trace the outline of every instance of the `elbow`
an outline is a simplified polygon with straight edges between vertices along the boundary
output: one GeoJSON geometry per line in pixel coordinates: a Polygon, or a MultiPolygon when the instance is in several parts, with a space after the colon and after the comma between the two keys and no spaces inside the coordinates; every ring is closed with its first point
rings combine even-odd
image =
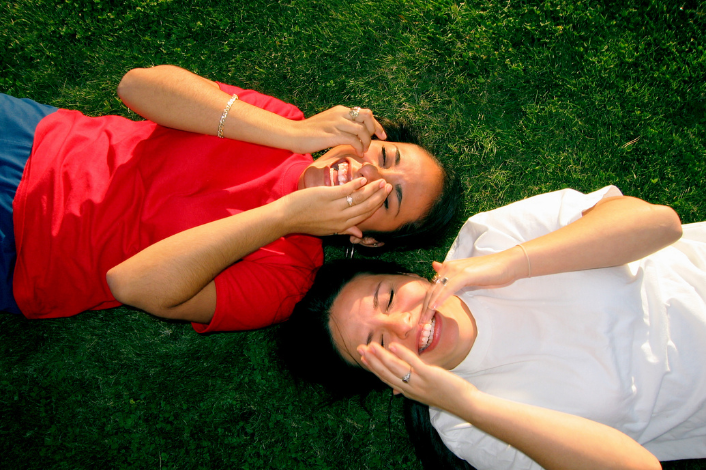
{"type": "Polygon", "coordinates": [[[665,246],[671,245],[680,239],[683,233],[681,221],[675,210],[667,206],[653,206],[653,210],[658,212],[659,227],[663,234],[664,238],[665,246]]]}
{"type": "Polygon", "coordinates": [[[643,460],[645,460],[635,467],[636,469],[657,470],[662,470],[662,466],[658,459],[652,454],[648,451],[646,451],[647,454],[643,460]]]}
{"type": "Polygon", "coordinates": [[[139,78],[141,71],[146,69],[135,68],[127,72],[122,78],[117,88],[117,93],[121,100],[125,101],[125,97],[129,96],[130,92],[134,87],[139,78]]]}
{"type": "Polygon", "coordinates": [[[106,275],[106,281],[113,297],[120,303],[128,305],[135,305],[131,302],[129,292],[130,292],[129,285],[126,281],[125,276],[121,275],[120,268],[121,267],[117,266],[109,270],[106,275]]]}
{"type": "Polygon", "coordinates": [[[117,87],[117,93],[120,99],[129,107],[131,107],[130,103],[135,102],[135,97],[139,94],[141,90],[144,90],[157,79],[159,75],[171,68],[176,68],[175,66],[167,65],[159,65],[154,67],[144,68],[135,68],[128,71],[123,77],[117,87]]]}

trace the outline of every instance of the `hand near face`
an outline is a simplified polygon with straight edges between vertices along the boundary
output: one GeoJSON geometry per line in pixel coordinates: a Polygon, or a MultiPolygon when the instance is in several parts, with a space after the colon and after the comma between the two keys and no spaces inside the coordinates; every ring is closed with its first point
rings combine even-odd
{"type": "Polygon", "coordinates": [[[520,247],[514,247],[510,249],[489,255],[448,261],[441,263],[434,261],[432,267],[437,272],[427,293],[423,306],[423,312],[418,323],[423,324],[429,321],[433,315],[435,309],[451,296],[464,287],[478,287],[489,288],[509,285],[526,273],[526,262],[520,247]]]}
{"type": "Polygon", "coordinates": [[[395,390],[395,394],[402,393],[407,397],[425,404],[453,412],[476,387],[441,367],[428,365],[422,362],[418,356],[402,345],[393,342],[389,347],[389,351],[383,348],[376,342],[368,345],[360,345],[357,349],[363,363],[380,379],[395,390]],[[411,369],[411,374],[407,384],[402,380],[411,369]]]}
{"type": "Polygon", "coordinates": [[[384,141],[387,137],[380,123],[375,119],[371,110],[367,109],[360,109],[357,114],[351,114],[352,108],[345,107],[339,105],[302,121],[291,121],[294,129],[294,144],[292,150],[299,153],[311,153],[339,145],[351,145],[360,157],[369,149],[372,135],[384,141]]]}
{"type": "Polygon", "coordinates": [[[370,217],[382,204],[392,189],[391,185],[382,180],[378,180],[366,185],[366,178],[358,178],[343,185],[330,187],[324,186],[303,189],[290,194],[277,201],[283,205],[284,217],[289,228],[287,233],[304,233],[317,236],[331,235],[335,233],[352,235],[356,237],[364,236],[356,225],[370,217]]]}

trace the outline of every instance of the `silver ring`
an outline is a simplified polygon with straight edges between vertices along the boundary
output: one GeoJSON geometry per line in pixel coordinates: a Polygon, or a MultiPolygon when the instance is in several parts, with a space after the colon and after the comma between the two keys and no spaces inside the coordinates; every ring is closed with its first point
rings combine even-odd
{"type": "Polygon", "coordinates": [[[448,279],[449,278],[446,277],[442,278],[439,282],[443,285],[441,286],[446,286],[446,285],[448,281],[448,279]]]}
{"type": "Polygon", "coordinates": [[[355,120],[358,116],[361,109],[361,108],[356,106],[350,109],[349,114],[352,120],[355,120]]]}
{"type": "Polygon", "coordinates": [[[347,195],[346,198],[347,204],[348,202],[349,207],[352,207],[353,203],[353,199],[351,195],[347,195]]]}
{"type": "Polygon", "coordinates": [[[432,279],[431,282],[436,284],[437,283],[439,282],[439,278],[438,274],[435,274],[432,279]]]}
{"type": "Polygon", "coordinates": [[[410,370],[401,380],[405,383],[409,383],[411,376],[412,371],[410,368],[410,370]]]}

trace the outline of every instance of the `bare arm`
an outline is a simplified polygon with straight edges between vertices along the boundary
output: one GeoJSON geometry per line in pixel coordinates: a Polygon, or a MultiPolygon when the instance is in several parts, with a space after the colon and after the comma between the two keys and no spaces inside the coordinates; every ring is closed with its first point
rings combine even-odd
{"type": "Polygon", "coordinates": [[[387,384],[410,398],[445,410],[464,419],[479,429],[518,449],[546,469],[571,469],[584,470],[633,469],[637,470],[662,469],[659,461],[647,450],[625,434],[613,428],[581,417],[498,398],[479,391],[473,385],[441,368],[424,364],[416,355],[401,345],[391,344],[388,352],[375,342],[368,346],[362,345],[357,348],[365,365],[387,384]],[[409,383],[403,383],[401,379],[411,368],[413,372],[409,383]]]}
{"type": "MultiPolygon", "coordinates": [[[[139,68],[131,70],[124,76],[118,87],[118,95],[128,107],[145,118],[167,127],[203,134],[216,135],[221,116],[231,96],[220,90],[218,84],[181,68],[170,65],[161,65],[151,68],[139,68]]],[[[371,135],[375,134],[382,139],[387,137],[370,110],[364,108],[354,120],[349,113],[350,109],[342,106],[337,106],[303,121],[293,121],[237,99],[232,105],[224,124],[224,137],[304,153],[309,153],[337,145],[350,144],[361,154],[369,147],[371,135]]]]}
{"type": "Polygon", "coordinates": [[[304,233],[321,236],[344,231],[370,216],[381,204],[392,188],[382,180],[363,186],[365,179],[358,179],[341,186],[312,188],[295,192],[269,204],[184,231],[155,243],[108,271],[107,282],[116,300],[162,317],[206,323],[210,321],[215,311],[216,302],[215,277],[226,268],[253,251],[289,233],[304,233]],[[355,205],[349,206],[345,199],[346,195],[361,187],[353,195],[355,205]],[[319,216],[322,212],[334,215],[323,222],[319,216]]]}
{"type": "Polygon", "coordinates": [[[636,198],[621,196],[603,199],[576,221],[553,232],[522,244],[528,256],[517,246],[495,254],[432,264],[440,278],[448,278],[446,285],[434,284],[428,293],[425,304],[430,308],[419,320],[423,323],[429,320],[435,308],[461,288],[467,286],[481,286],[485,287],[507,285],[519,279],[528,277],[531,269],[531,276],[536,276],[621,265],[640,259],[673,243],[681,237],[681,223],[675,211],[667,206],[654,205],[636,198]]]}

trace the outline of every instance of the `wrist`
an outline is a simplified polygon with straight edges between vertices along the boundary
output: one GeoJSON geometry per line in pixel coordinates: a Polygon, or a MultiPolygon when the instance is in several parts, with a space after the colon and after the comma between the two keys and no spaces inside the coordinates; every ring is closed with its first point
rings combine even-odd
{"type": "Polygon", "coordinates": [[[280,237],[288,235],[292,233],[297,233],[301,230],[296,226],[296,222],[292,216],[290,215],[296,212],[292,208],[292,193],[261,207],[268,212],[263,216],[269,218],[275,231],[278,235],[280,237]]]}
{"type": "Polygon", "coordinates": [[[532,277],[532,270],[531,261],[528,253],[526,249],[523,244],[518,244],[513,248],[515,257],[515,279],[526,278],[532,277]]]}

